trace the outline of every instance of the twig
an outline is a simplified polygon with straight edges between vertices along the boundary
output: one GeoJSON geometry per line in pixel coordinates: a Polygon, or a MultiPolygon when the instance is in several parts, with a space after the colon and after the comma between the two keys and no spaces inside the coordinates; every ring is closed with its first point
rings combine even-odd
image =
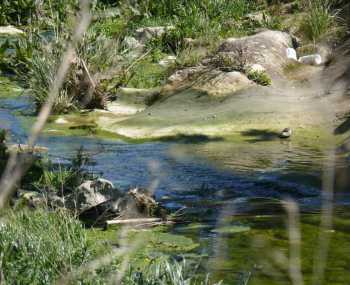
{"type": "Polygon", "coordinates": [[[84,60],[82,58],[81,61],[85,70],[92,85],[94,90],[96,89],[96,84],[91,75],[84,60]]]}

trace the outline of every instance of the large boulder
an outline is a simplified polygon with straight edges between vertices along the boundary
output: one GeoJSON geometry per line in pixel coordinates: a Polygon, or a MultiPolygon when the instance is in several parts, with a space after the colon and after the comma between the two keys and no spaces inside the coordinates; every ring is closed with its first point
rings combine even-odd
{"type": "Polygon", "coordinates": [[[88,180],[83,183],[77,188],[75,192],[66,198],[66,204],[68,208],[73,209],[80,213],[97,206],[112,199],[118,199],[122,194],[118,190],[114,188],[113,184],[110,181],[100,178],[96,180],[88,180]]]}
{"type": "Polygon", "coordinates": [[[271,81],[271,79],[280,78],[284,78],[284,68],[291,60],[288,56],[288,51],[293,45],[292,37],[286,33],[278,31],[265,30],[255,35],[238,38],[229,38],[224,41],[213,54],[203,59],[199,65],[183,69],[177,71],[168,78],[168,84],[164,89],[165,91],[188,87],[216,95],[231,94],[255,84],[248,78],[252,72],[262,74],[271,81]]]}
{"type": "MultiPolygon", "coordinates": [[[[247,66],[251,66],[255,64],[259,64],[264,67],[269,74],[272,75],[283,76],[283,68],[289,61],[287,54],[287,49],[293,47],[292,38],[290,35],[284,32],[267,30],[254,35],[240,38],[228,38],[220,45],[216,52],[207,62],[207,64],[216,63],[221,59],[225,59],[223,64],[231,65],[234,70],[236,68],[244,70],[247,66]]],[[[230,68],[230,65],[225,67],[230,68]]]]}

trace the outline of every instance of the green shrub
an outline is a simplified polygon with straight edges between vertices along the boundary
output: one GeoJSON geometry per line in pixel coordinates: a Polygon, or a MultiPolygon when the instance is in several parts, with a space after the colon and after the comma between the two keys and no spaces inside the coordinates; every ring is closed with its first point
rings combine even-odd
{"type": "Polygon", "coordinates": [[[0,228],[1,268],[7,284],[51,284],[62,274],[72,271],[75,267],[80,266],[86,261],[89,256],[87,240],[86,235],[82,226],[76,219],[63,212],[49,212],[41,211],[31,211],[11,212],[6,215],[5,222],[0,228]]]}
{"type": "Polygon", "coordinates": [[[250,71],[247,76],[248,76],[249,79],[260,85],[264,86],[268,86],[272,84],[272,81],[269,75],[264,71],[250,71]]]}

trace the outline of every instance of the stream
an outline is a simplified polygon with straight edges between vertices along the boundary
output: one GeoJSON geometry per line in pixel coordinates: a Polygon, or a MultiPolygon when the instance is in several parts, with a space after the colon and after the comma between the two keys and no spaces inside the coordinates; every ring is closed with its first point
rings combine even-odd
{"type": "MultiPolygon", "coordinates": [[[[288,233],[286,229],[286,214],[279,200],[287,198],[296,200],[301,210],[302,250],[302,262],[306,283],[311,283],[313,265],[312,261],[317,252],[321,202],[322,171],[326,157],[323,150],[301,145],[295,145],[290,141],[248,141],[237,143],[224,140],[180,141],[129,143],[121,140],[103,139],[94,137],[62,136],[44,134],[39,138],[38,145],[48,147],[50,160],[61,163],[67,163],[82,145],[93,161],[87,167],[94,172],[113,182],[117,187],[126,191],[131,187],[143,187],[153,189],[156,196],[168,208],[176,210],[186,207],[193,217],[191,223],[175,227],[173,231],[191,237],[201,245],[195,253],[205,260],[204,266],[215,280],[224,280],[224,284],[292,284],[289,278],[285,260],[288,252],[288,233]]],[[[335,229],[332,235],[332,239],[326,271],[326,284],[350,284],[350,242],[348,235],[350,228],[350,221],[347,209],[350,201],[348,194],[336,195],[335,229]]],[[[26,96],[16,97],[8,97],[0,95],[0,128],[9,130],[12,143],[25,143],[29,126],[34,121],[31,116],[32,104],[26,96]]],[[[337,165],[340,169],[345,165],[337,165]]]]}

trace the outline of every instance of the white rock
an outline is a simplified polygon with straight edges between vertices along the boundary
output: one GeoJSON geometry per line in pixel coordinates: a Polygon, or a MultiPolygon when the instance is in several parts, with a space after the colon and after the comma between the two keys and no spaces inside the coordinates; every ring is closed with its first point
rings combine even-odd
{"type": "Polygon", "coordinates": [[[63,118],[59,118],[55,120],[55,123],[58,124],[65,124],[69,122],[65,119],[63,118]]]}
{"type": "Polygon", "coordinates": [[[297,61],[298,60],[297,58],[297,54],[295,49],[293,48],[287,48],[286,50],[287,58],[290,59],[297,61]]]}
{"type": "Polygon", "coordinates": [[[300,57],[298,61],[301,63],[311,65],[318,65],[322,64],[322,58],[320,54],[311,54],[313,55],[309,55],[301,57],[300,57]]]}
{"type": "Polygon", "coordinates": [[[21,30],[12,26],[0,26],[0,35],[20,35],[24,34],[24,31],[21,30]]]}
{"type": "Polygon", "coordinates": [[[164,67],[165,67],[171,64],[172,63],[174,63],[176,59],[176,56],[167,56],[167,57],[161,60],[160,60],[158,64],[164,67]]]}

